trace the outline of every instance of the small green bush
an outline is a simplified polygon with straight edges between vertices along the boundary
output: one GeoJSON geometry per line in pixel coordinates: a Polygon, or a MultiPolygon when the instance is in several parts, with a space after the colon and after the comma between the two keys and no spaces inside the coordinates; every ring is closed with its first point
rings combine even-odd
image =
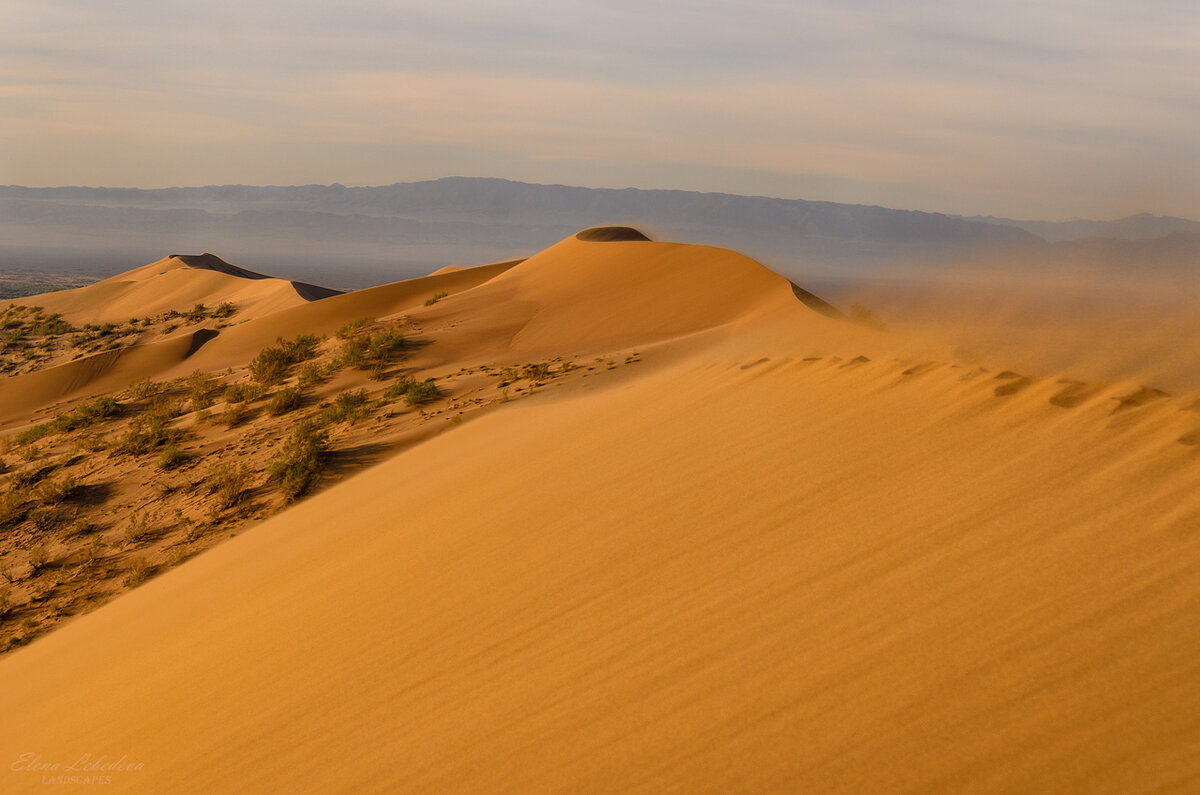
{"type": "Polygon", "coordinates": [[[170,470],[176,468],[186,461],[187,456],[179,446],[172,442],[167,445],[160,456],[158,463],[158,467],[163,470],[170,470]]]}
{"type": "Polygon", "coordinates": [[[222,424],[230,428],[237,427],[249,419],[252,413],[251,409],[245,402],[240,403],[227,403],[224,409],[218,417],[218,421],[222,424]]]}
{"type": "Polygon", "coordinates": [[[301,368],[298,377],[298,385],[303,388],[311,387],[328,380],[334,368],[330,366],[322,366],[314,362],[307,362],[301,368]]]}
{"type": "Polygon", "coordinates": [[[251,471],[244,465],[236,467],[230,464],[219,464],[209,470],[206,480],[208,487],[209,493],[216,496],[215,506],[222,510],[232,507],[243,500],[251,479],[251,471]]]}
{"type": "Polygon", "coordinates": [[[285,443],[279,456],[272,461],[269,469],[271,478],[287,503],[291,502],[306,492],[325,465],[329,449],[328,432],[314,422],[301,422],[285,443]]]}
{"type": "Polygon", "coordinates": [[[547,380],[550,375],[550,365],[547,363],[540,363],[536,364],[526,364],[523,368],[521,373],[522,377],[535,384],[547,380]]]}
{"type": "Polygon", "coordinates": [[[262,397],[266,391],[263,385],[255,383],[238,383],[226,387],[223,394],[223,398],[226,403],[240,403],[253,401],[262,397]]]}
{"type": "Polygon", "coordinates": [[[127,588],[134,588],[145,582],[152,575],[152,567],[144,556],[138,556],[131,559],[128,565],[126,577],[124,578],[123,583],[127,588]]]}
{"type": "Polygon", "coordinates": [[[133,400],[140,400],[152,397],[162,393],[166,389],[166,385],[160,382],[156,382],[147,378],[135,382],[127,388],[126,392],[133,400]]]}
{"type": "Polygon", "coordinates": [[[265,408],[267,414],[275,417],[299,408],[303,400],[303,390],[298,386],[280,389],[267,404],[265,408]]]}
{"type": "Polygon", "coordinates": [[[55,427],[53,423],[42,423],[33,426],[17,434],[15,441],[17,445],[26,446],[31,444],[55,432],[55,427]]]}
{"type": "Polygon", "coordinates": [[[365,417],[369,412],[369,395],[365,389],[349,390],[336,396],[332,404],[326,407],[318,417],[318,421],[322,424],[345,422],[352,424],[365,417]]]}
{"type": "Polygon", "coordinates": [[[297,336],[292,340],[278,338],[276,345],[263,349],[251,362],[249,368],[253,379],[264,385],[272,385],[282,382],[287,376],[291,367],[316,355],[321,338],[311,334],[297,336]]]}
{"type": "Polygon", "coordinates": [[[37,544],[29,548],[28,553],[28,560],[32,573],[36,573],[47,566],[49,562],[49,556],[47,548],[44,544],[37,544]]]}
{"type": "Polygon", "coordinates": [[[183,430],[169,426],[171,417],[168,411],[152,411],[135,418],[125,433],[117,438],[110,448],[113,453],[120,454],[142,455],[156,450],[169,444],[178,442],[183,436],[183,430]]]}
{"type": "Polygon", "coordinates": [[[47,478],[38,484],[35,490],[36,498],[46,505],[55,505],[69,500],[74,494],[78,485],[76,479],[70,475],[65,475],[60,479],[56,480],[47,478]]]}
{"type": "Polygon", "coordinates": [[[439,291],[430,298],[425,301],[425,306],[430,306],[435,304],[442,299],[448,296],[450,293],[443,291],[439,291]]]}
{"type": "Polygon", "coordinates": [[[415,407],[431,401],[435,400],[441,396],[441,391],[436,385],[434,379],[430,378],[422,382],[415,383],[407,389],[404,395],[404,400],[407,405],[415,407]]]}
{"type": "Polygon", "coordinates": [[[196,370],[185,380],[192,411],[196,411],[210,407],[215,401],[215,395],[221,385],[217,378],[211,374],[196,370]]]}
{"type": "Polygon", "coordinates": [[[390,401],[402,398],[407,392],[412,387],[418,382],[410,375],[401,375],[384,391],[383,396],[385,400],[390,401]]]}
{"type": "Polygon", "coordinates": [[[0,495],[0,527],[16,524],[25,518],[28,511],[28,499],[26,493],[21,489],[13,488],[8,489],[0,495]]]}
{"type": "Polygon", "coordinates": [[[344,325],[339,329],[336,335],[339,339],[347,339],[353,336],[359,331],[375,323],[376,319],[373,317],[363,317],[344,325]]]}

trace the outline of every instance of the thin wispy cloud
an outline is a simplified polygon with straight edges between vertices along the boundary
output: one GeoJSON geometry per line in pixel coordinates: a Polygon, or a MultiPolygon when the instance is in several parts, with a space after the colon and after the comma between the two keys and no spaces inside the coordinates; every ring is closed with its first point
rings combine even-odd
{"type": "Polygon", "coordinates": [[[1200,60],[1200,7],[1178,1],[949,4],[933,2],[615,2],[415,3],[217,2],[205,4],[9,0],[0,9],[0,181],[25,184],[380,183],[457,173],[608,186],[673,187],[809,197],[951,211],[1042,217],[1151,211],[1200,216],[1200,60]]]}

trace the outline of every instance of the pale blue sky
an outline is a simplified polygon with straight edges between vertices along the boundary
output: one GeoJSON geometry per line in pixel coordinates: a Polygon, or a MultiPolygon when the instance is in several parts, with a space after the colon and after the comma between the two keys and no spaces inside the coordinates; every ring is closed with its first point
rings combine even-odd
{"type": "Polygon", "coordinates": [[[38,185],[379,184],[459,174],[610,187],[680,188],[880,204],[907,208],[1034,218],[1113,217],[1142,210],[1200,218],[1200,5],[1190,0],[1004,2],[1000,3],[865,0],[616,2],[388,2],[170,2],[142,0],[0,0],[0,183],[38,185]]]}

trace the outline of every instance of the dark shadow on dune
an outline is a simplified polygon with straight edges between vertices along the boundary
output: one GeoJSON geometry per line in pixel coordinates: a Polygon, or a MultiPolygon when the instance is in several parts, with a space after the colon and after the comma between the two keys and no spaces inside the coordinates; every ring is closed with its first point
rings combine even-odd
{"type": "Polygon", "coordinates": [[[846,315],[831,304],[812,293],[800,287],[794,283],[789,282],[795,297],[811,309],[826,316],[834,318],[844,319],[846,315]]]}
{"type": "Polygon", "coordinates": [[[97,507],[106,503],[114,494],[113,482],[104,482],[79,484],[71,494],[71,501],[77,504],[90,507],[97,507]]]}
{"type": "MultiPolygon", "coordinates": [[[[185,264],[188,268],[210,270],[245,279],[254,280],[270,279],[274,277],[245,269],[227,262],[213,254],[206,252],[199,255],[177,254],[169,254],[169,258],[177,259],[185,264]]],[[[339,294],[342,292],[308,283],[292,281],[291,283],[298,295],[308,301],[313,301],[339,294]]]]}
{"type": "Polygon", "coordinates": [[[199,329],[192,334],[188,349],[183,358],[189,357],[195,353],[207,342],[219,336],[219,332],[211,329],[199,329]]]}
{"type": "Polygon", "coordinates": [[[651,242],[649,238],[641,232],[631,227],[617,226],[606,226],[586,229],[578,233],[576,237],[579,241],[594,242],[651,242]]]}
{"type": "Polygon", "coordinates": [[[337,450],[330,453],[328,459],[327,473],[336,477],[340,477],[354,473],[365,467],[377,463],[394,454],[396,450],[395,446],[381,443],[367,443],[337,450]]]}

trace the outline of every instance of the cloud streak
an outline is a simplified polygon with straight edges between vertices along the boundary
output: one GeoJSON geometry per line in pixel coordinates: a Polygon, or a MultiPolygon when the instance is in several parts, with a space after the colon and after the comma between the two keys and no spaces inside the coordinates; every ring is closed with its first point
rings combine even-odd
{"type": "Polygon", "coordinates": [[[1029,217],[1108,216],[1141,210],[1200,216],[1200,145],[1193,141],[1200,115],[1200,10],[1180,2],[1073,2],[952,5],[930,2],[698,2],[685,7],[666,2],[446,3],[219,2],[199,4],[11,0],[0,12],[0,182],[31,184],[370,183],[462,173],[580,184],[722,190],[1029,217]]]}

